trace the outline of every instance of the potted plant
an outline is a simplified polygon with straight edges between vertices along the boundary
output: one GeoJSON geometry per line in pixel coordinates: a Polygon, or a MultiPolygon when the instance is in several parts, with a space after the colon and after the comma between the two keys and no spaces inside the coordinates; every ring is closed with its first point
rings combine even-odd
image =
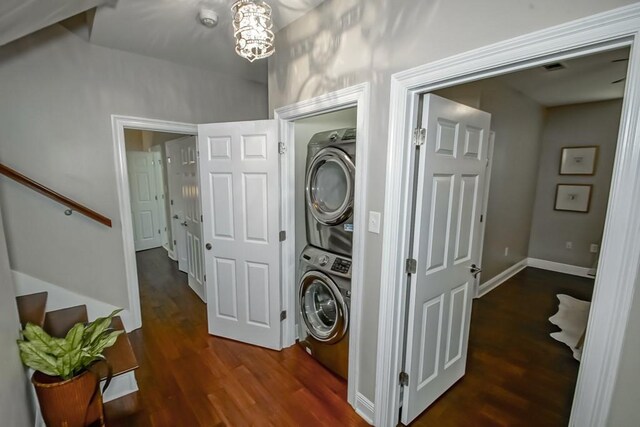
{"type": "MultiPolygon", "coordinates": [[[[31,380],[35,388],[43,418],[47,426],[81,427],[99,421],[104,424],[101,394],[99,388],[99,376],[91,370],[92,364],[105,359],[102,353],[104,349],[113,345],[121,331],[115,331],[110,328],[112,318],[122,310],[116,310],[108,316],[100,318],[86,324],[77,323],[68,332],[64,338],[55,338],[46,333],[41,327],[28,323],[22,332],[23,339],[18,341],[22,363],[35,370],[31,380]]],[[[105,389],[110,379],[108,377],[105,389]]]]}

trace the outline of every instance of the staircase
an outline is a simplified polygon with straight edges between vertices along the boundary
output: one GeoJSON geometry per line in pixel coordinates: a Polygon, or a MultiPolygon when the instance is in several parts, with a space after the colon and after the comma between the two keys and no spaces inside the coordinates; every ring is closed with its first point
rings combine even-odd
{"type": "MultiPolygon", "coordinates": [[[[46,332],[55,337],[62,338],[77,322],[84,323],[88,322],[87,308],[83,305],[46,312],[47,291],[16,297],[20,321],[23,328],[28,322],[42,327],[46,332]]],[[[111,365],[114,378],[132,371],[139,367],[128,336],[125,332],[119,335],[114,345],[104,350],[105,359],[111,365]]],[[[108,377],[108,368],[106,363],[98,362],[96,366],[102,381],[108,377]]],[[[116,330],[125,330],[120,317],[114,317],[110,326],[116,330]]]]}

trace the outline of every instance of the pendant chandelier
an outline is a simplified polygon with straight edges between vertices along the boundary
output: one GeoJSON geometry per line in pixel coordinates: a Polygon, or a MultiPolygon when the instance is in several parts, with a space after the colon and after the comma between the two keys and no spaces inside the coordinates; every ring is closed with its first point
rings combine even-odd
{"type": "Polygon", "coordinates": [[[250,0],[238,0],[232,7],[232,11],[234,15],[233,23],[234,33],[236,44],[235,49],[237,54],[247,59],[251,62],[255,60],[270,56],[274,51],[273,40],[274,42],[274,35],[271,29],[273,25],[271,18],[271,7],[266,3],[262,1],[250,0]]]}

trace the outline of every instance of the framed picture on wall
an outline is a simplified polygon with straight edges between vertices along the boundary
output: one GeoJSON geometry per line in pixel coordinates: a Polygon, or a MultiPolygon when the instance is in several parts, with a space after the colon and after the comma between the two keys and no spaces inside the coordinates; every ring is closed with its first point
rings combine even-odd
{"type": "Polygon", "coordinates": [[[586,213],[589,212],[591,196],[592,185],[578,184],[558,184],[556,191],[555,205],[554,209],[558,211],[566,211],[586,213]]]}
{"type": "Polygon", "coordinates": [[[560,175],[594,175],[596,165],[598,150],[598,146],[582,146],[578,147],[564,147],[561,152],[560,175]]]}

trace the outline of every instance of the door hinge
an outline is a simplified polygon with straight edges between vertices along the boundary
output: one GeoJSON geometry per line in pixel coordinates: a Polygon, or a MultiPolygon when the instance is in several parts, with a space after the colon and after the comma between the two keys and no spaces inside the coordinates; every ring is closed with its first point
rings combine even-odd
{"type": "Polygon", "coordinates": [[[426,129],[424,128],[415,128],[413,132],[413,139],[414,145],[419,146],[423,145],[425,143],[426,139],[426,129]]]}
{"type": "Polygon", "coordinates": [[[203,221],[203,215],[200,215],[200,219],[202,223],[203,221]]]}
{"type": "Polygon", "coordinates": [[[407,373],[405,372],[400,372],[399,377],[399,382],[401,386],[405,387],[409,385],[409,377],[407,373]]]}
{"type": "Polygon", "coordinates": [[[173,244],[174,246],[178,244],[177,243],[176,240],[173,240],[173,244]]]}
{"type": "Polygon", "coordinates": [[[156,194],[155,198],[156,202],[158,200],[158,196],[156,194]]]}
{"type": "Polygon", "coordinates": [[[287,317],[287,312],[288,311],[285,310],[281,311],[280,316],[280,321],[284,321],[287,317]]]}
{"type": "Polygon", "coordinates": [[[285,232],[284,230],[279,232],[279,241],[282,242],[286,240],[286,230],[285,232]]]}
{"type": "Polygon", "coordinates": [[[158,234],[161,234],[161,229],[158,229],[158,234]]]}
{"type": "Polygon", "coordinates": [[[286,151],[286,147],[284,143],[283,142],[279,142],[278,145],[278,150],[279,154],[284,154],[286,151]]]}
{"type": "Polygon", "coordinates": [[[206,282],[207,278],[206,277],[206,273],[203,277],[205,282],[206,282]]]}
{"type": "Polygon", "coordinates": [[[480,217],[480,221],[482,224],[483,220],[483,215],[481,215],[480,217]]]}
{"type": "Polygon", "coordinates": [[[170,200],[170,205],[173,205],[174,203],[173,199],[170,200]]]}
{"type": "Polygon", "coordinates": [[[412,274],[416,274],[417,270],[417,261],[414,259],[410,258],[406,260],[406,263],[405,267],[406,273],[412,274]]]}

